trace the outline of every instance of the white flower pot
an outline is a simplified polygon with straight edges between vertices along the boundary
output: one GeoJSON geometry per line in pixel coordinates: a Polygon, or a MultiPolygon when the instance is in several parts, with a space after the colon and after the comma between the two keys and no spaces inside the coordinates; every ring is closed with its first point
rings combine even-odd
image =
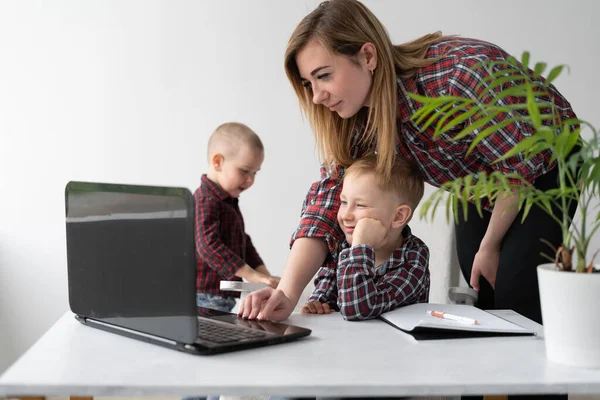
{"type": "Polygon", "coordinates": [[[600,272],[594,274],[556,271],[555,264],[541,264],[537,269],[547,358],[553,362],[565,365],[589,368],[600,368],[600,321],[598,310],[600,303],[600,272]]]}

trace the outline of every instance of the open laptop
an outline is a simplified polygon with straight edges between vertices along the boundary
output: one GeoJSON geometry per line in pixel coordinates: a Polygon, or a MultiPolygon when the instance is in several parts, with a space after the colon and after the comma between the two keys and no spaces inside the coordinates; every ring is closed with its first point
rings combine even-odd
{"type": "Polygon", "coordinates": [[[143,186],[82,182],[68,182],[65,192],[69,306],[80,322],[86,325],[181,351],[203,355],[233,351],[290,341],[309,335],[311,330],[287,324],[243,319],[234,314],[196,307],[196,263],[194,237],[194,200],[189,190],[185,188],[143,186]]]}

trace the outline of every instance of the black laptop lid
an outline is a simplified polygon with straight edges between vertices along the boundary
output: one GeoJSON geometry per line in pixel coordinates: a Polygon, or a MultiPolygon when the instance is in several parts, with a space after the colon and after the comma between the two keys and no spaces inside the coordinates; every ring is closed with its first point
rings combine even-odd
{"type": "Polygon", "coordinates": [[[158,187],[78,182],[68,182],[65,192],[69,299],[71,310],[76,314],[134,330],[186,343],[193,343],[197,335],[195,290],[196,270],[194,235],[194,210],[193,197],[187,188],[158,187]]]}

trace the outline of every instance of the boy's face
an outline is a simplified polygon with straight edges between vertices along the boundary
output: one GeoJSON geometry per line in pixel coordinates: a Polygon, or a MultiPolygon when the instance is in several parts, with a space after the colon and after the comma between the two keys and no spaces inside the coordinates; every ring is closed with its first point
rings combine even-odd
{"type": "Polygon", "coordinates": [[[264,159],[264,152],[247,145],[242,145],[234,154],[229,156],[217,155],[221,157],[216,161],[215,169],[217,172],[217,182],[223,190],[225,190],[232,198],[238,198],[242,192],[253,186],[256,174],[260,169],[264,159]]]}
{"type": "Polygon", "coordinates": [[[375,219],[380,221],[386,229],[390,229],[400,201],[397,195],[388,191],[381,190],[376,184],[374,174],[369,173],[357,176],[353,174],[348,175],[344,178],[342,191],[340,196],[341,202],[337,217],[339,225],[344,233],[348,243],[352,243],[352,236],[354,228],[359,220],[366,217],[375,219]]]}

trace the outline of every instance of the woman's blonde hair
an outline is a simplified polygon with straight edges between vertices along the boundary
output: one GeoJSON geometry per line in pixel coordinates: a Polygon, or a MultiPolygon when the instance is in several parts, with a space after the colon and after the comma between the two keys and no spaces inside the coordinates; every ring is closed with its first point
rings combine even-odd
{"type": "Polygon", "coordinates": [[[322,3],[299,23],[288,42],[285,54],[285,71],[295,91],[304,112],[308,117],[313,130],[320,158],[328,165],[347,167],[354,162],[350,152],[352,141],[352,133],[357,129],[364,129],[364,135],[359,145],[371,149],[376,142],[377,160],[377,171],[387,177],[390,175],[395,157],[395,147],[397,134],[396,119],[397,97],[396,76],[408,77],[414,75],[418,69],[432,64],[437,59],[426,59],[425,55],[430,45],[442,39],[443,35],[439,32],[426,35],[414,41],[399,45],[393,45],[383,25],[368,8],[356,0],[329,0],[322,3]],[[345,120],[322,105],[313,104],[311,89],[303,86],[296,60],[297,53],[313,40],[317,40],[332,54],[347,56],[353,62],[358,63],[357,55],[364,43],[372,43],[377,51],[377,66],[373,74],[373,81],[370,93],[378,93],[370,101],[368,112],[362,110],[352,117],[345,120]]]}

